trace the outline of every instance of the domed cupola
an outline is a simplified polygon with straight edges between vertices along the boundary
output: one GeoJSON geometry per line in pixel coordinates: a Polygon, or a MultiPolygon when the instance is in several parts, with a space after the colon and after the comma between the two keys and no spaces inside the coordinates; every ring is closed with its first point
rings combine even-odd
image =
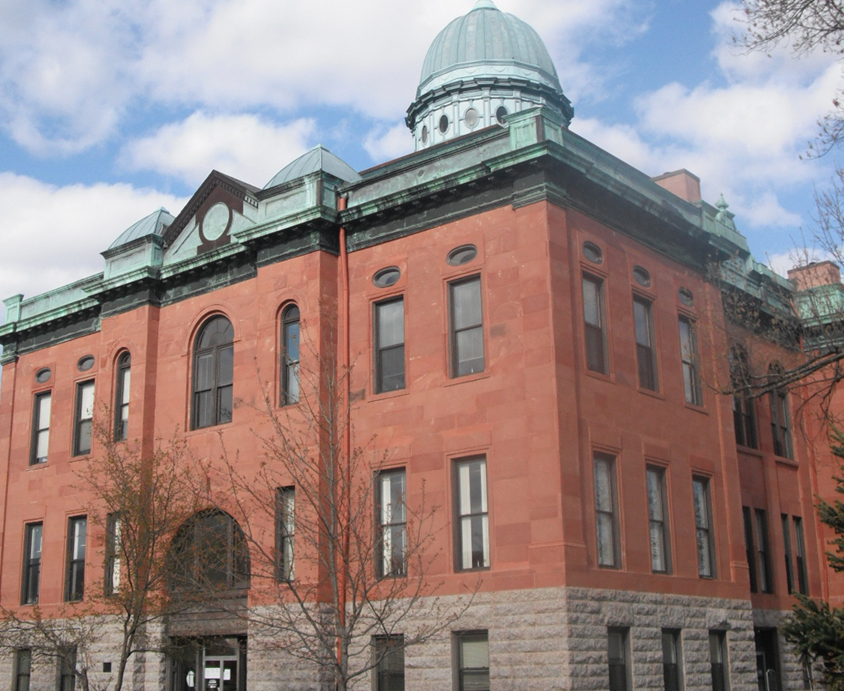
{"type": "Polygon", "coordinates": [[[542,40],[534,29],[514,16],[500,11],[491,0],[478,0],[469,13],[452,21],[437,36],[429,49],[424,62],[416,98],[407,110],[406,123],[413,133],[416,150],[468,133],[495,123],[503,124],[508,114],[539,105],[551,107],[561,114],[566,125],[570,123],[574,111],[568,98],[564,95],[552,60],[542,40]]]}

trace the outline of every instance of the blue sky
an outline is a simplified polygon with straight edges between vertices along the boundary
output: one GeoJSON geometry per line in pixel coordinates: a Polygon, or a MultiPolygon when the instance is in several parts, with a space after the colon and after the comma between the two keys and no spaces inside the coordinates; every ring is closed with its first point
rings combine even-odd
{"type": "MultiPolygon", "coordinates": [[[[102,270],[101,251],[130,224],[163,205],[175,214],[213,167],[260,187],[293,158],[320,142],[360,170],[408,152],[412,146],[402,115],[413,98],[427,47],[449,20],[472,9],[472,0],[434,0],[414,5],[376,0],[323,0],[317,3],[284,0],[5,0],[0,3],[0,203],[5,210],[0,225],[0,299],[22,291],[28,297],[102,270]]],[[[545,40],[576,114],[571,129],[652,176],[684,166],[701,177],[704,198],[713,203],[723,192],[756,257],[784,271],[792,247],[802,244],[801,228],[810,233],[813,189],[827,184],[836,159],[800,160],[841,83],[841,69],[829,56],[814,55],[795,61],[784,48],[769,55],[745,55],[733,45],[732,36],[742,30],[736,4],[700,0],[497,0],[498,6],[533,25],[545,40]]]]}

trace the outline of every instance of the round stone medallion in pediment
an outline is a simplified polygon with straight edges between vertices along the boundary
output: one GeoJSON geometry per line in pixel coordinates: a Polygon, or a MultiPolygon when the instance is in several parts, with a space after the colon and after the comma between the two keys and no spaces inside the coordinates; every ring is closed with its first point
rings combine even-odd
{"type": "Polygon", "coordinates": [[[223,202],[217,202],[207,210],[200,222],[199,230],[202,237],[205,242],[214,242],[224,236],[229,230],[232,219],[232,213],[230,207],[223,202]]]}

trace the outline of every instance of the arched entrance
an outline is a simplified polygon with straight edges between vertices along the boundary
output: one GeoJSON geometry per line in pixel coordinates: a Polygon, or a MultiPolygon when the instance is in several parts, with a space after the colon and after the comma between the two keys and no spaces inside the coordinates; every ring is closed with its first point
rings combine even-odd
{"type": "Polygon", "coordinates": [[[170,553],[170,586],[174,599],[183,601],[168,622],[169,644],[167,653],[168,669],[168,691],[246,691],[247,625],[245,616],[250,576],[250,557],[245,535],[236,521],[228,514],[214,509],[198,513],[183,525],[174,538],[170,553]]]}

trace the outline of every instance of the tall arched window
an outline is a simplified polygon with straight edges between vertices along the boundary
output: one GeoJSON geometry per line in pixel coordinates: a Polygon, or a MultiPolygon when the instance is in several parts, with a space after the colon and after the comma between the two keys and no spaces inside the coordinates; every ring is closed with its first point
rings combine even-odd
{"type": "Polygon", "coordinates": [[[233,347],[234,330],[230,322],[224,316],[216,316],[207,321],[200,331],[196,339],[194,352],[192,428],[198,429],[232,421],[233,347]]]}
{"type": "Polygon", "coordinates": [[[117,360],[117,369],[114,408],[115,419],[114,424],[114,441],[125,441],[128,437],[129,404],[130,390],[131,362],[131,356],[129,352],[123,352],[117,360]]]}
{"type": "Polygon", "coordinates": [[[778,363],[772,363],[768,369],[769,384],[773,389],[770,394],[772,435],[775,455],[791,459],[793,458],[793,451],[791,433],[791,422],[787,388],[779,386],[785,374],[782,365],[778,363]]]}
{"type": "Polygon", "coordinates": [[[229,514],[216,510],[208,510],[197,514],[183,525],[174,537],[170,553],[170,569],[171,585],[178,590],[195,590],[209,588],[225,590],[249,587],[250,573],[250,562],[248,545],[244,533],[236,521],[229,514]]]}
{"type": "Polygon", "coordinates": [[[300,344],[300,313],[297,305],[290,305],[282,312],[282,351],[281,374],[281,392],[280,401],[281,405],[288,405],[298,402],[300,393],[299,378],[300,344]]]}

